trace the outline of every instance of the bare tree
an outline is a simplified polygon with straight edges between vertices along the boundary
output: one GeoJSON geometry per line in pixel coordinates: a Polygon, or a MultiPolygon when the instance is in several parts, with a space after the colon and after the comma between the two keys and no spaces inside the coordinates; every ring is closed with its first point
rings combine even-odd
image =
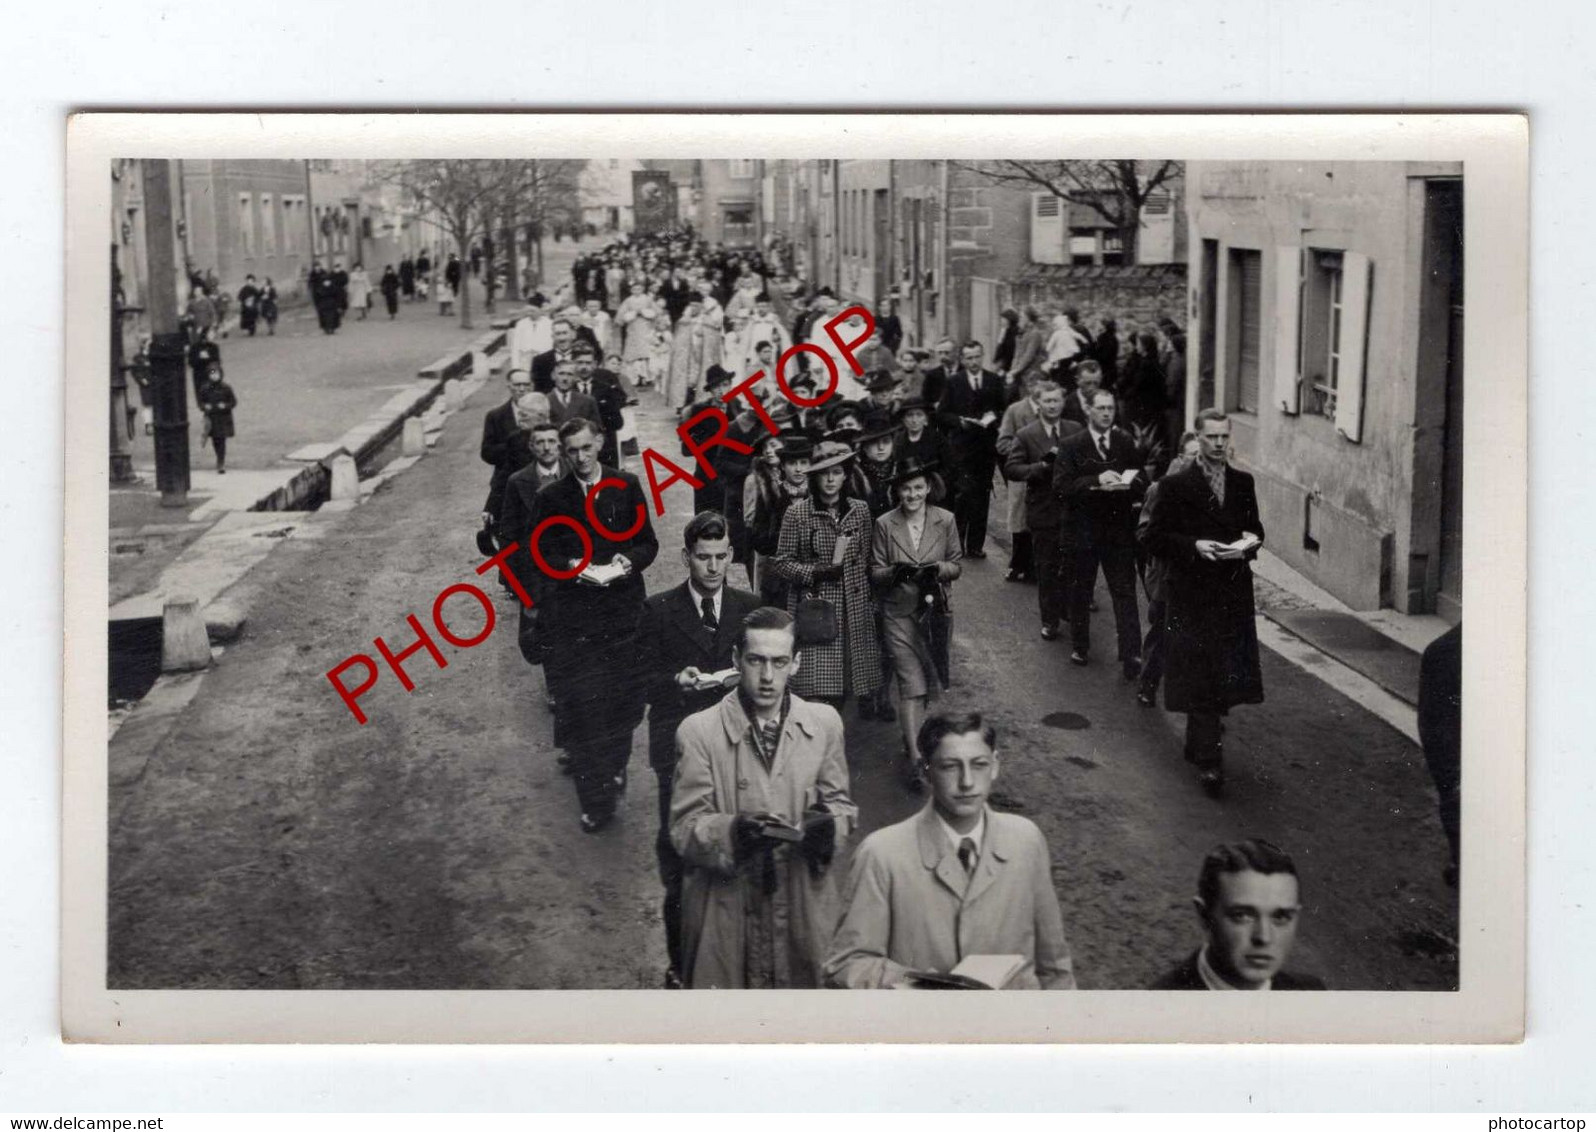
{"type": "Polygon", "coordinates": [[[1121,235],[1124,263],[1137,263],[1142,210],[1150,197],[1183,171],[1183,163],[1177,161],[1099,160],[1058,160],[1000,160],[952,164],[999,184],[1021,185],[1050,192],[1067,201],[1092,209],[1121,235]]]}
{"type": "MultiPolygon", "coordinates": [[[[567,188],[573,193],[580,162],[560,160],[504,160],[424,159],[372,163],[368,173],[374,181],[398,186],[426,219],[449,240],[462,263],[468,261],[471,247],[480,240],[485,242],[495,229],[510,233],[510,258],[514,273],[514,231],[525,225],[535,238],[558,209],[564,208],[567,188]]],[[[464,281],[458,298],[460,326],[471,328],[470,288],[464,281]]],[[[488,288],[491,302],[493,265],[488,264],[488,288]]]]}

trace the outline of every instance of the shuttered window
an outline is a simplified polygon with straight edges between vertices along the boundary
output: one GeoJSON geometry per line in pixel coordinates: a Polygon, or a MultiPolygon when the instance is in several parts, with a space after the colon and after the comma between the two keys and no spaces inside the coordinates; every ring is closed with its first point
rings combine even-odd
{"type": "Polygon", "coordinates": [[[1233,247],[1230,251],[1229,293],[1230,303],[1229,339],[1228,344],[1230,388],[1234,390],[1234,407],[1241,412],[1258,412],[1260,361],[1262,342],[1261,307],[1262,272],[1260,251],[1233,247]]]}

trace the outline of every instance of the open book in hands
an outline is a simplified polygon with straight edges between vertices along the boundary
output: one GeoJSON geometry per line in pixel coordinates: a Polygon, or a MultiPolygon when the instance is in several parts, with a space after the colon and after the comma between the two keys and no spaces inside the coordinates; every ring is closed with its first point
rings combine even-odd
{"type": "Polygon", "coordinates": [[[599,586],[606,586],[628,575],[625,567],[618,559],[606,565],[591,563],[577,575],[577,582],[599,586]]]}
{"type": "Polygon", "coordinates": [[[1242,537],[1230,543],[1219,543],[1218,547],[1225,557],[1239,557],[1261,545],[1261,539],[1256,535],[1250,532],[1244,532],[1242,537]]]}
{"type": "Polygon", "coordinates": [[[909,989],[1002,989],[1025,967],[1025,957],[1017,954],[968,955],[948,973],[928,971],[908,971],[900,985],[909,989]]]}
{"type": "Polygon", "coordinates": [[[729,667],[720,671],[707,673],[700,672],[697,676],[693,686],[695,691],[707,691],[723,688],[731,688],[738,683],[740,676],[739,670],[735,667],[729,667]]]}
{"type": "Polygon", "coordinates": [[[1095,486],[1097,490],[1117,491],[1128,490],[1140,473],[1140,469],[1131,469],[1123,472],[1116,472],[1110,471],[1105,474],[1115,478],[1105,482],[1101,482],[1095,486]]]}

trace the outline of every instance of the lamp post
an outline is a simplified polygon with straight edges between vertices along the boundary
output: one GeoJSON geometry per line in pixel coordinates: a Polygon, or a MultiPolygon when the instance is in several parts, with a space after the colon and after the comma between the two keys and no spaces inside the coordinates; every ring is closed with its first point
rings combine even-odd
{"type": "Polygon", "coordinates": [[[152,338],[149,351],[153,405],[156,478],[163,507],[186,507],[190,481],[187,408],[188,396],[184,370],[186,350],[178,310],[178,286],[171,161],[145,158],[143,183],[145,192],[149,279],[147,301],[152,338]]]}

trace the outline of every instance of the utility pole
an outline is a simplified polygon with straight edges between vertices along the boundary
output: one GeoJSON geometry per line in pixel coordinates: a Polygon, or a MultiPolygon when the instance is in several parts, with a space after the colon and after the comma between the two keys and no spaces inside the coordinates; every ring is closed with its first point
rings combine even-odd
{"type": "Polygon", "coordinates": [[[149,353],[153,404],[156,479],[163,507],[186,507],[190,481],[185,343],[178,308],[178,285],[173,208],[172,162],[146,158],[143,163],[149,280],[147,307],[152,337],[149,353]]]}

